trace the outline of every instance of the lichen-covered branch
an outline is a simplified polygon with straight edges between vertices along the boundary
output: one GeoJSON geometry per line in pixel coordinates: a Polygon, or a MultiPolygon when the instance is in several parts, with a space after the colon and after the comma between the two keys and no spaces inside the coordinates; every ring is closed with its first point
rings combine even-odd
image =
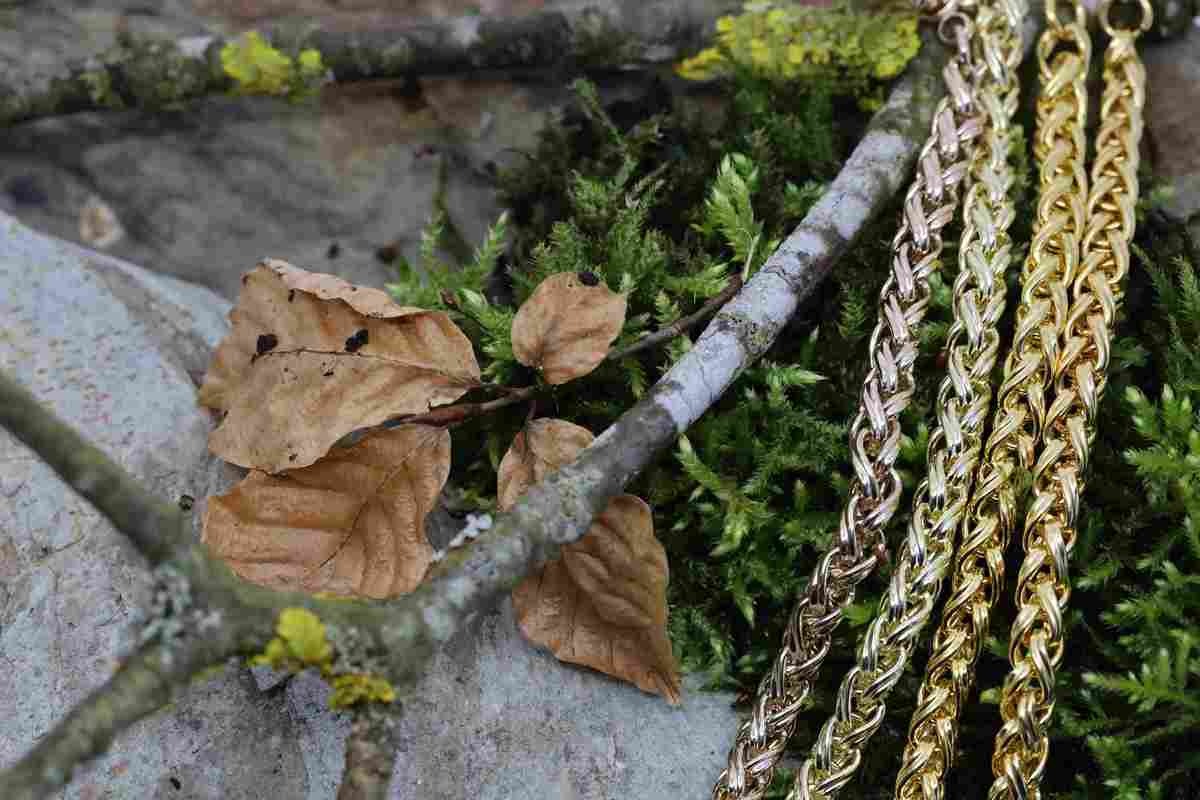
{"type": "Polygon", "coordinates": [[[638,402],[573,462],[533,488],[509,512],[497,516],[491,529],[461,551],[454,551],[416,592],[389,603],[399,615],[420,620],[418,629],[385,630],[382,635],[390,651],[400,658],[416,642],[429,648],[451,637],[468,618],[489,608],[537,564],[555,556],[558,548],[583,536],[597,513],[664,448],[706,412],[744,369],[765,353],[801,302],[813,291],[868,223],[905,184],[941,93],[940,72],[946,53],[935,41],[927,41],[824,196],[766,263],[713,319],[690,351],[638,402]]]}
{"type": "Polygon", "coordinates": [[[0,775],[0,796],[8,800],[37,800],[48,796],[66,783],[74,767],[106,751],[116,734],[168,703],[175,692],[201,670],[222,662],[231,652],[231,642],[222,636],[203,636],[193,633],[187,645],[158,642],[144,646],[128,658],[111,678],[77,706],[16,765],[0,775]]]}
{"type": "Polygon", "coordinates": [[[346,743],[345,766],[337,800],[386,800],[398,745],[398,710],[372,705],[355,712],[349,736],[346,743]]]}
{"type": "MultiPolygon", "coordinates": [[[[608,69],[674,61],[700,45],[717,17],[737,7],[736,0],[624,0],[605,2],[580,2],[520,17],[476,16],[425,22],[394,30],[270,32],[264,38],[285,54],[315,49],[333,81],[341,82],[501,70],[558,69],[608,69]]],[[[177,41],[128,38],[113,49],[53,75],[7,76],[0,88],[0,125],[77,112],[124,109],[154,109],[179,105],[207,95],[256,90],[255,86],[240,85],[222,64],[221,53],[227,42],[217,37],[193,37],[177,41]]],[[[273,75],[272,87],[289,83],[287,75],[273,75]]],[[[275,61],[271,71],[288,68],[275,61]]],[[[298,58],[290,69],[302,69],[298,58]]]]}
{"type": "Polygon", "coordinates": [[[156,565],[165,559],[188,539],[186,522],[179,510],[152,495],[136,482],[128,479],[126,473],[97,448],[90,444],[71,427],[63,423],[47,410],[26,390],[5,374],[0,373],[0,425],[38,454],[62,479],[110,520],[152,564],[156,565]]]}

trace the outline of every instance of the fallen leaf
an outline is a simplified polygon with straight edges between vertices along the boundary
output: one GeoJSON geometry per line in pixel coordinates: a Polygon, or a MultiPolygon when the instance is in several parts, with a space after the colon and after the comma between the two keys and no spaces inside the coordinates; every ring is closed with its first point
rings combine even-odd
{"type": "Polygon", "coordinates": [[[572,460],[594,440],[593,434],[585,428],[563,420],[553,419],[536,419],[527,424],[515,437],[512,444],[501,461],[497,474],[498,487],[497,502],[501,511],[510,508],[527,489],[572,460]]]}
{"type": "Polygon", "coordinates": [[[381,598],[407,593],[421,582],[435,552],[425,535],[425,519],[440,494],[450,470],[450,435],[445,429],[416,425],[403,425],[392,429],[373,431],[351,447],[334,449],[318,463],[277,476],[254,470],[228,493],[209,499],[201,539],[241,577],[271,588],[381,598]]]}
{"type": "Polygon", "coordinates": [[[237,305],[230,314],[233,329],[217,349],[199,392],[201,404],[228,412],[209,440],[210,450],[228,462],[273,473],[314,464],[344,435],[406,413],[423,413],[433,406],[453,402],[479,381],[480,371],[469,340],[444,313],[396,305],[382,290],[354,286],[334,276],[308,272],[281,261],[266,260],[245,276],[237,305]]]}
{"type": "Polygon", "coordinates": [[[513,353],[522,364],[540,369],[548,383],[561,384],[591,372],[603,361],[613,340],[617,337],[624,323],[626,308],[626,297],[608,289],[592,272],[554,274],[542,281],[516,313],[512,326],[513,353]]]}
{"type": "MultiPolygon", "coordinates": [[[[675,705],[680,699],[679,673],[666,631],[668,567],[665,551],[654,535],[651,509],[644,501],[630,494],[615,497],[581,540],[563,547],[559,558],[544,565],[515,589],[512,596],[519,627],[527,639],[552,651],[559,660],[583,665],[629,682],[646,691],[662,695],[675,705]]],[[[498,469],[498,506],[503,511],[511,507],[525,490],[576,457],[595,438],[585,429],[563,420],[534,420],[517,436],[498,469]]]]}

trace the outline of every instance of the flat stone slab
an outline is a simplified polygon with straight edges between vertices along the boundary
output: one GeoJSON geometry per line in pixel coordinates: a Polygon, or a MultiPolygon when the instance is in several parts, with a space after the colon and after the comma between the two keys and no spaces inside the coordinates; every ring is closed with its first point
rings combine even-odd
{"type": "MultiPolygon", "coordinates": [[[[392,797],[500,800],[702,797],[718,771],[738,721],[729,695],[687,691],[682,709],[597,673],[559,663],[521,639],[507,603],[463,632],[434,660],[425,679],[406,704],[392,797]]],[[[162,496],[201,498],[231,485],[238,473],[207,454],[206,439],[213,422],[195,403],[195,384],[226,324],[227,303],[209,291],[38,233],[0,212],[0,366],[162,496]]],[[[144,564],[110,526],[7,433],[0,432],[0,765],[9,765],[111,673],[134,639],[150,580],[144,564]]],[[[346,719],[326,709],[326,686],[313,676],[257,683],[247,668],[233,665],[181,692],[173,704],[121,735],[112,751],[81,772],[61,797],[84,800],[108,798],[301,798],[331,800],[341,776],[346,719]]]]}

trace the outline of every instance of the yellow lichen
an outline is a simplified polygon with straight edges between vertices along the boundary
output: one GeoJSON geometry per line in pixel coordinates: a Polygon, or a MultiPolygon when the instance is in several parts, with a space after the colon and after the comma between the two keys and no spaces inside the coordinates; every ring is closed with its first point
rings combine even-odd
{"type": "Polygon", "coordinates": [[[255,31],[249,31],[238,40],[227,43],[222,49],[220,55],[223,71],[235,82],[235,94],[259,94],[298,97],[308,94],[315,90],[323,79],[326,71],[320,52],[314,49],[302,50],[295,59],[272,46],[255,31]]]}
{"type": "Polygon", "coordinates": [[[335,676],[331,683],[333,691],[328,702],[331,708],[348,708],[364,702],[373,702],[392,703],[396,696],[394,688],[388,681],[373,675],[356,673],[335,676]]]}
{"type": "Polygon", "coordinates": [[[394,702],[395,688],[385,679],[371,674],[358,672],[339,672],[334,665],[334,649],[328,639],[326,628],[317,615],[307,609],[294,607],[281,610],[276,623],[276,636],[269,641],[264,652],[250,659],[253,665],[262,665],[289,672],[296,672],[311,668],[317,669],[333,688],[329,702],[331,708],[347,708],[365,702],[394,702]]]}
{"type": "Polygon", "coordinates": [[[759,1],[747,3],[741,15],[717,19],[715,44],[678,65],[677,72],[686,79],[703,80],[727,76],[741,69],[768,80],[824,81],[835,89],[855,95],[867,107],[878,97],[876,82],[896,77],[920,48],[915,16],[889,13],[857,13],[845,7],[819,8],[788,3],[759,1]]]}

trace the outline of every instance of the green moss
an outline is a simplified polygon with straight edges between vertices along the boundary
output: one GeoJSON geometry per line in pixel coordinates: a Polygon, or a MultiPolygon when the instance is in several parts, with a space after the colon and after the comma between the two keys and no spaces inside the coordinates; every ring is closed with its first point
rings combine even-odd
{"type": "Polygon", "coordinates": [[[298,98],[311,94],[318,88],[326,73],[320,52],[314,49],[305,49],[294,58],[274,47],[254,31],[249,31],[238,40],[228,42],[220,51],[220,62],[225,75],[234,81],[234,93],[283,96],[298,98]]]}

